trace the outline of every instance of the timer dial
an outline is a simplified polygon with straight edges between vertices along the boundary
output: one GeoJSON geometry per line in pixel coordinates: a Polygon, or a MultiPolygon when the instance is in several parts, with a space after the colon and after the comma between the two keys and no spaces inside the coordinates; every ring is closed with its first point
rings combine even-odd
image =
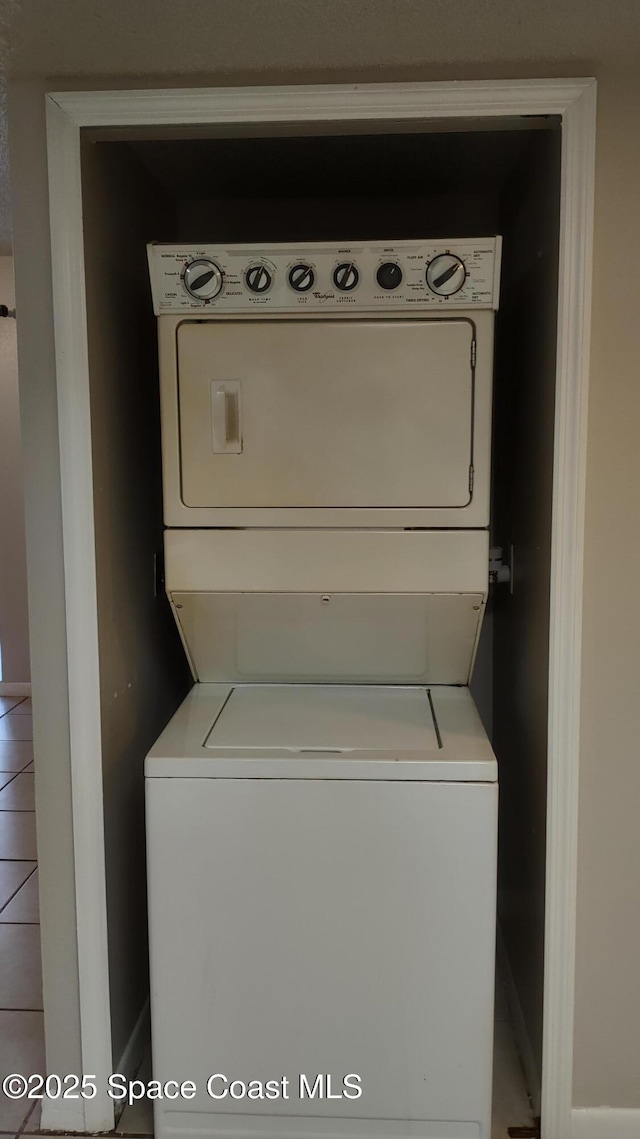
{"type": "Polygon", "coordinates": [[[388,261],[380,265],[376,274],[376,279],[379,286],[386,291],[391,291],[397,289],[402,282],[403,277],[403,273],[400,265],[395,262],[388,261]]]}
{"type": "Polygon", "coordinates": [[[183,283],[187,292],[196,299],[204,301],[213,299],[221,292],[223,284],[223,273],[219,266],[212,260],[201,258],[190,262],[186,265],[183,275],[183,283]]]}
{"type": "Polygon", "coordinates": [[[334,269],[333,276],[333,281],[336,288],[342,292],[349,292],[356,288],[359,281],[359,272],[356,266],[353,262],[342,262],[334,269]]]}
{"type": "Polygon", "coordinates": [[[426,271],[426,284],[434,294],[442,296],[452,296],[462,288],[466,279],[466,271],[464,263],[458,255],[451,253],[444,253],[435,257],[428,265],[426,271]]]}
{"type": "Polygon", "coordinates": [[[271,272],[265,265],[261,264],[249,266],[245,273],[245,282],[249,290],[256,294],[262,294],[268,291],[271,286],[273,279],[271,272]]]}
{"type": "Polygon", "coordinates": [[[289,284],[294,291],[301,293],[309,291],[313,286],[315,282],[315,273],[312,267],[306,263],[298,263],[290,269],[288,276],[289,284]]]}

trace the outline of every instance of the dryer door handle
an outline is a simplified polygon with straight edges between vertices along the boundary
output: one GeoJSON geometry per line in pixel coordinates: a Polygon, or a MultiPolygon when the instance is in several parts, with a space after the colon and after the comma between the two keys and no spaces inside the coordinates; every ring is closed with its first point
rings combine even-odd
{"type": "Polygon", "coordinates": [[[237,454],[242,452],[240,381],[223,381],[213,380],[211,384],[212,449],[214,453],[232,453],[237,454]]]}

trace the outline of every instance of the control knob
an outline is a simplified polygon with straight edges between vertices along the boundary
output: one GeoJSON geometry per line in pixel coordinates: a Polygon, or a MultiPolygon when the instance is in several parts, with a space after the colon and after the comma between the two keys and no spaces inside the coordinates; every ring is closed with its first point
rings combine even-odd
{"type": "Polygon", "coordinates": [[[184,269],[183,278],[184,287],[189,294],[196,299],[204,301],[213,299],[221,292],[223,284],[223,273],[219,266],[212,260],[205,258],[201,258],[188,263],[184,269]]]}
{"type": "Polygon", "coordinates": [[[391,291],[397,289],[401,283],[403,278],[403,274],[400,265],[395,262],[387,261],[380,265],[376,274],[376,280],[380,287],[387,291],[391,291]]]}
{"type": "Polygon", "coordinates": [[[264,264],[258,264],[249,267],[246,271],[245,276],[245,282],[249,290],[256,294],[261,294],[267,292],[271,286],[273,279],[271,272],[264,264]]]}
{"type": "Polygon", "coordinates": [[[336,288],[340,291],[345,292],[349,292],[356,288],[359,281],[359,272],[356,266],[353,262],[341,262],[335,269],[333,273],[333,281],[336,288]]]}
{"type": "Polygon", "coordinates": [[[463,261],[458,255],[451,253],[444,253],[436,256],[428,265],[426,271],[426,283],[430,290],[437,295],[449,297],[458,292],[464,285],[466,278],[466,269],[463,261]]]}
{"type": "Polygon", "coordinates": [[[289,284],[294,291],[301,293],[309,291],[313,286],[315,282],[315,274],[313,269],[308,263],[298,263],[291,268],[288,275],[289,284]]]}

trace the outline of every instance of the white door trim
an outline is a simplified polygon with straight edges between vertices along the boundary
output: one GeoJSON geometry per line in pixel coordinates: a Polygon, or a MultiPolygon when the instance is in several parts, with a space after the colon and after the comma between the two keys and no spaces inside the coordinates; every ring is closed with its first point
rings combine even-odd
{"type": "MultiPolygon", "coordinates": [[[[595,81],[591,79],[541,79],[449,83],[344,85],[128,91],[79,91],[48,94],[48,147],[67,620],[74,834],[82,1047],[85,1071],[107,1071],[111,1060],[100,736],[100,716],[88,362],[85,305],[79,139],[81,128],[162,125],[290,123],[402,122],[449,118],[476,118],[555,114],[563,117],[558,346],[551,595],[545,995],[542,1113],[544,1139],[570,1139],[573,1042],[581,630],[595,131],[595,81]]],[[[105,1093],[85,1103],[85,1128],[95,1130],[112,1126],[113,1105],[105,1093]]]]}
{"type": "Polygon", "coordinates": [[[42,1101],[42,1126],[56,1130],[109,1130],[115,1125],[114,1104],[106,1093],[106,1080],[112,1069],[111,1024],[109,991],[102,771],[102,753],[91,435],[80,162],[80,130],[72,118],[51,98],[46,101],[55,338],[66,615],[72,805],[76,903],[82,1073],[95,1075],[98,1089],[96,1098],[67,1103],[75,1110],[67,1121],[64,1101],[42,1101]]]}

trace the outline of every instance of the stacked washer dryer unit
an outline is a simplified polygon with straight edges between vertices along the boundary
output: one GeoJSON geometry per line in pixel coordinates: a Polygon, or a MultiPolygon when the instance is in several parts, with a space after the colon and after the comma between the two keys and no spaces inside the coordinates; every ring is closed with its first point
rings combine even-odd
{"type": "Polygon", "coordinates": [[[149,754],[146,775],[154,1077],[195,1082],[194,1097],[155,1103],[156,1136],[328,1137],[486,1139],[490,1136],[497,813],[497,764],[467,688],[487,597],[493,326],[498,297],[500,239],[255,246],[151,245],[149,259],[160,346],[166,588],[196,684],[149,754]]]}

